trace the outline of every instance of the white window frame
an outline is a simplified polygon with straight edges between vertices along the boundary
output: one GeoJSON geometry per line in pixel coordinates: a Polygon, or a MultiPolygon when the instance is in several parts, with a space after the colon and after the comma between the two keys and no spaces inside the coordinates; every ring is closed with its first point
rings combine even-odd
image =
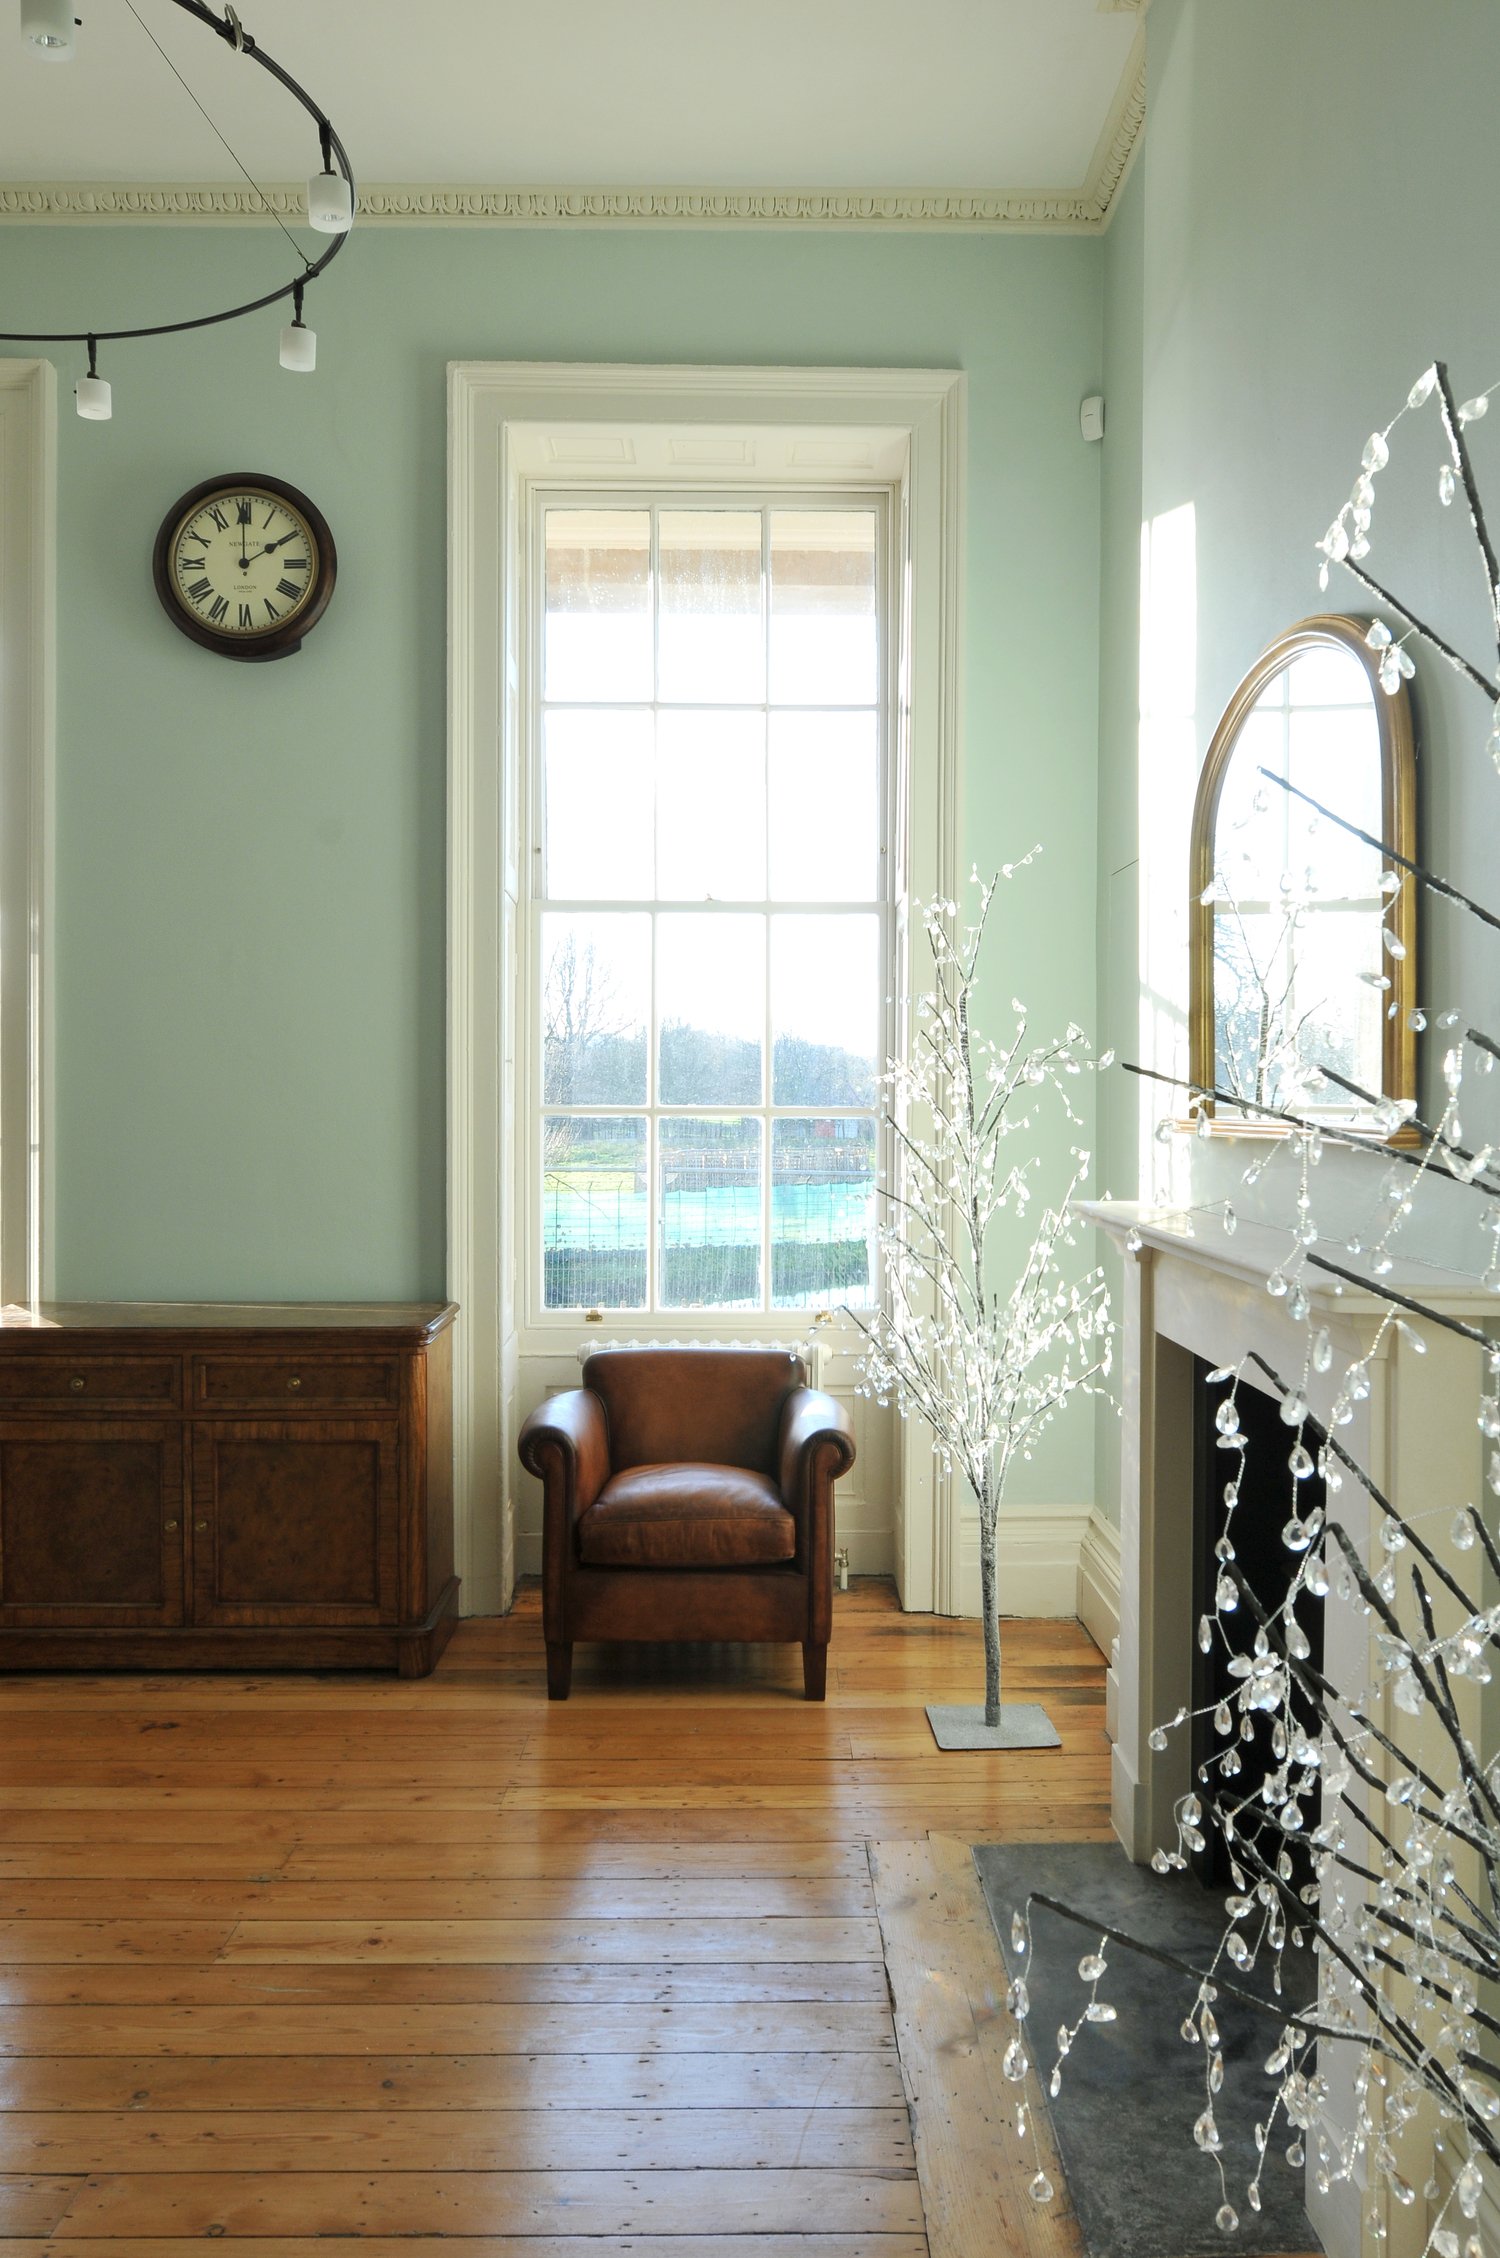
{"type": "Polygon", "coordinates": [[[50,1164],[51,972],[50,926],[55,744],[56,556],[56,375],[45,360],[0,360],[0,714],[0,1301],[31,1304],[52,1291],[52,1172],[50,1164]]]}
{"type": "MultiPolygon", "coordinates": [[[[897,1042],[890,844],[895,826],[893,739],[898,695],[896,594],[899,584],[895,510],[890,483],[722,486],[675,482],[672,486],[600,488],[591,478],[580,484],[523,481],[522,499],[528,521],[518,528],[527,563],[530,603],[522,623],[523,642],[520,707],[527,743],[521,808],[520,1057],[525,1061],[526,1101],[518,1106],[516,1201],[521,1222],[519,1307],[522,1353],[543,1353],[578,1334],[580,1308],[545,1308],[541,1126],[544,1113],[569,1110],[541,1103],[542,1037],[539,988],[541,915],[551,906],[542,889],[544,789],[539,692],[543,619],[537,595],[543,584],[542,516],[549,507],[684,505],[698,507],[797,508],[812,498],[833,509],[875,509],[877,528],[877,617],[881,630],[877,789],[879,805],[879,884],[874,905],[821,902],[818,913],[877,912],[881,1009],[876,1042],[882,1064],[897,1042]]],[[[694,1337],[738,1339],[783,1329],[791,1335],[807,1322],[807,1310],[775,1307],[749,1310],[657,1305],[639,1311],[606,1307],[603,1317],[614,1339],[690,1326],[694,1337]]],[[[869,1112],[869,1106],[779,1107],[770,1097],[770,983],[765,996],[766,1097],[754,1104],[663,1107],[655,1088],[648,1104],[617,1109],[653,1123],[679,1114],[755,1116],[763,1121],[762,1193],[767,1296],[770,1288],[771,1124],[780,1115],[869,1112]]],[[[715,913],[774,913],[787,904],[724,902],[715,913]]],[[[876,1098],[876,1167],[889,1169],[888,1137],[882,1129],[876,1098]]],[[[627,899],[597,906],[621,914],[642,906],[627,899]]],[[[654,1176],[649,1212],[655,1238],[658,1188],[654,1176]]],[[[658,1258],[654,1247],[647,1269],[655,1277],[658,1258]]]]}
{"type": "MultiPolygon", "coordinates": [[[[522,1042],[520,812],[526,757],[521,606],[527,486],[541,484],[736,486],[885,484],[890,494],[900,562],[896,785],[891,878],[899,1036],[908,994],[925,983],[909,906],[955,890],[963,542],[965,378],[955,370],[776,369],[524,363],[454,363],[449,365],[448,1292],[462,1309],[455,1345],[455,1543],[465,1613],[498,1613],[508,1606],[514,1581],[513,1458],[523,1314],[516,1221],[529,1139],[517,1133],[516,1077],[522,1042]]],[[[909,1608],[942,1606],[951,1581],[957,1530],[924,1437],[903,1441],[896,1538],[897,1581],[909,1608]]]]}

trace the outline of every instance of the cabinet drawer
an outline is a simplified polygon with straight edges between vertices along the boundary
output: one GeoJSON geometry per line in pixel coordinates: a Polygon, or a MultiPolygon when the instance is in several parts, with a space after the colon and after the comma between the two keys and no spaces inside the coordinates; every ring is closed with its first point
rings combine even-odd
{"type": "Polygon", "coordinates": [[[157,1409],[177,1405],[180,1369],[176,1358],[74,1358],[27,1355],[0,1359],[0,1405],[12,1406],[25,1402],[51,1406],[65,1403],[108,1406],[139,1405],[157,1409]]]}
{"type": "Polygon", "coordinates": [[[198,1409],[276,1408],[280,1410],[361,1407],[396,1408],[399,1401],[401,1359],[396,1356],[331,1357],[318,1353],[304,1357],[243,1357],[195,1359],[194,1402],[198,1409]]]}

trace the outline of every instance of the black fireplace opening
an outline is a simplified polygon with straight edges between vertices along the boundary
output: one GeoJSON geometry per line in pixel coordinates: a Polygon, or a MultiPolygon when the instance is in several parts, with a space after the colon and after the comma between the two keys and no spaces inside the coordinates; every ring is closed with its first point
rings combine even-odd
{"type": "MultiPolygon", "coordinates": [[[[1222,1566],[1216,1549],[1226,1534],[1234,1550],[1234,1565],[1268,1614],[1281,1608],[1296,1563],[1281,1534],[1294,1512],[1303,1522],[1326,1507],[1326,1485],[1317,1471],[1294,1483],[1288,1464],[1297,1436],[1281,1419],[1279,1401],[1242,1379],[1234,1394],[1244,1453],[1219,1447],[1218,1411],[1235,1386],[1232,1380],[1210,1381],[1207,1360],[1194,1358],[1193,1624],[1214,1613],[1214,1592],[1222,1566]],[[1226,1483],[1238,1479],[1238,1501],[1231,1515],[1224,1498],[1226,1483]]],[[[1282,1764],[1273,1739],[1274,1715],[1251,1711],[1252,1737],[1244,1739],[1237,1697],[1241,1684],[1227,1670],[1233,1648],[1249,1652],[1255,1629],[1252,1612],[1242,1599],[1230,1622],[1235,1634],[1231,1650],[1216,1632],[1207,1655],[1194,1638],[1191,1747],[1194,1788],[1206,1805],[1213,1790],[1229,1792],[1235,1801],[1259,1796],[1265,1782],[1282,1764]],[[1230,1747],[1239,1757],[1240,1771],[1226,1780],[1215,1761],[1230,1747]],[[1233,1724],[1229,1735],[1218,1730],[1214,1713],[1226,1704],[1233,1724]]],[[[1284,1837],[1267,1827],[1257,1831],[1263,1857],[1285,1845],[1294,1868],[1285,1886],[1298,1891],[1314,1878],[1306,1833],[1318,1824],[1317,1798],[1303,1798],[1304,1829],[1284,1837]]],[[[1219,1830],[1205,1825],[1206,1848],[1194,1858],[1194,1869],[1204,1884],[1221,1889],[1231,1884],[1230,1855],[1219,1830]]],[[[1309,1644],[1306,1666],[1320,1672],[1323,1664],[1323,1607],[1305,1591],[1295,1604],[1295,1618],[1309,1644]]],[[[1293,1688],[1292,1717],[1313,1740],[1320,1734],[1312,1704],[1293,1688]]]]}

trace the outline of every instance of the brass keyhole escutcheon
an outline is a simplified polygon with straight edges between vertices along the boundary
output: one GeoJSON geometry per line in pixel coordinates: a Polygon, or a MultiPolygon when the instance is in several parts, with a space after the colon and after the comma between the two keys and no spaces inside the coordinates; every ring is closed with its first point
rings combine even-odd
{"type": "Polygon", "coordinates": [[[85,1377],[74,1375],[70,1381],[70,1387],[73,1392],[82,1392],[86,1385],[85,1377]]]}

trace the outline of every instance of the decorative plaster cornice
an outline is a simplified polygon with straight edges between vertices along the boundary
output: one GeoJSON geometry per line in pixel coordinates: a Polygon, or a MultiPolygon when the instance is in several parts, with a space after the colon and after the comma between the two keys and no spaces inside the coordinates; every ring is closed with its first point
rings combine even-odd
{"type": "Polygon", "coordinates": [[[1087,190],[1097,209],[1099,226],[1106,226],[1115,200],[1141,136],[1145,124],[1147,89],[1146,31],[1143,0],[1140,23],[1115,102],[1095,152],[1087,190]]]}
{"type": "MultiPolygon", "coordinates": [[[[1098,232],[1144,117],[1144,64],[1111,117],[1088,183],[1077,192],[1037,195],[996,192],[799,189],[747,190],[721,188],[509,188],[452,184],[360,186],[359,213],[365,224],[407,226],[803,227],[956,232],[1098,232]]],[[[305,193],[299,184],[274,185],[261,194],[247,187],[204,183],[57,183],[0,183],[0,222],[93,225],[261,224],[305,217],[305,193]]]]}

